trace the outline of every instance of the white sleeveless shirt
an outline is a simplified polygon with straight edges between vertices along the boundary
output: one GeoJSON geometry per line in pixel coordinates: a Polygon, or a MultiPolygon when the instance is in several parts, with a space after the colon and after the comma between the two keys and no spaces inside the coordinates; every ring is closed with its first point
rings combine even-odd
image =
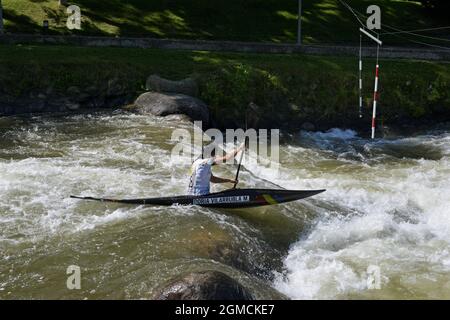
{"type": "Polygon", "coordinates": [[[188,193],[191,195],[204,195],[210,193],[210,181],[212,173],[211,168],[214,162],[213,157],[208,159],[199,159],[195,161],[192,165],[191,170],[190,185],[189,183],[188,193]]]}

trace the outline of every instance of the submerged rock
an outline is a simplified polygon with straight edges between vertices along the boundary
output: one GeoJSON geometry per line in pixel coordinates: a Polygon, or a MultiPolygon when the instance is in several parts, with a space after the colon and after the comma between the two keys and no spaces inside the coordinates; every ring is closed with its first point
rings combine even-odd
{"type": "Polygon", "coordinates": [[[214,271],[201,271],[187,274],[171,280],[168,284],[156,291],[153,296],[153,299],[160,300],[254,300],[254,298],[250,292],[238,282],[222,272],[214,271]]]}
{"type": "Polygon", "coordinates": [[[164,79],[157,75],[152,75],[147,78],[146,84],[146,90],[158,92],[174,93],[178,93],[196,97],[198,96],[198,87],[196,82],[194,79],[190,78],[178,81],[175,81],[164,79]]]}
{"type": "Polygon", "coordinates": [[[183,238],[180,239],[182,250],[190,253],[192,256],[210,259],[254,275],[262,275],[269,276],[272,269],[265,268],[268,264],[266,260],[252,254],[250,252],[258,251],[257,247],[247,250],[243,249],[240,244],[232,234],[228,231],[216,226],[210,225],[206,228],[197,228],[190,230],[186,230],[183,234],[183,238]]]}
{"type": "Polygon", "coordinates": [[[196,98],[182,94],[177,94],[169,93],[165,94],[154,92],[147,92],[138,97],[135,103],[138,112],[143,113],[149,113],[158,116],[164,116],[176,114],[183,114],[187,116],[192,120],[199,120],[203,121],[203,124],[207,126],[209,123],[209,110],[205,103],[196,98]]]}

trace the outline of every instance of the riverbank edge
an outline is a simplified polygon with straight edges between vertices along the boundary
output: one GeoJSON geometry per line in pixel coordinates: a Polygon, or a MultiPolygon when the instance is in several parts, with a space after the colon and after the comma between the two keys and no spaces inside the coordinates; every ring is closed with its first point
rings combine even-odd
{"type": "MultiPolygon", "coordinates": [[[[344,127],[364,130],[369,127],[372,114],[373,60],[365,60],[363,77],[364,99],[363,119],[359,118],[358,110],[357,73],[357,57],[312,56],[301,54],[252,54],[150,49],[110,48],[91,48],[60,46],[0,45],[0,116],[41,112],[76,112],[80,110],[104,107],[113,108],[128,106],[145,90],[145,81],[150,74],[158,74],[168,79],[177,80],[190,77],[197,81],[199,88],[198,97],[209,106],[212,126],[220,128],[235,128],[244,126],[250,113],[254,128],[277,128],[293,131],[306,127],[323,130],[335,127],[344,127]]],[[[412,60],[388,60],[381,60],[380,97],[378,125],[396,127],[450,121],[450,64],[412,60]]]]}

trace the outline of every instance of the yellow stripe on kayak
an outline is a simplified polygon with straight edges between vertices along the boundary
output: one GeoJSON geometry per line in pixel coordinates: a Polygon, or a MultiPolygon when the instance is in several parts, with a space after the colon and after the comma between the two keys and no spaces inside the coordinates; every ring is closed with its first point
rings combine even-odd
{"type": "Polygon", "coordinates": [[[268,203],[273,205],[274,204],[278,204],[278,203],[271,195],[267,194],[264,194],[262,195],[263,197],[268,203]]]}

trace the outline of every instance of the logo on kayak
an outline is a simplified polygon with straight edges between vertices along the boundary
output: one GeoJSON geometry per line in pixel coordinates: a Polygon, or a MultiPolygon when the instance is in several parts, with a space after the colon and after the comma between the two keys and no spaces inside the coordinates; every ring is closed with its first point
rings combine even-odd
{"type": "Polygon", "coordinates": [[[233,196],[225,197],[205,198],[193,199],[193,204],[196,205],[216,204],[225,203],[242,203],[249,202],[250,200],[250,196],[246,195],[247,196],[233,196]]]}

